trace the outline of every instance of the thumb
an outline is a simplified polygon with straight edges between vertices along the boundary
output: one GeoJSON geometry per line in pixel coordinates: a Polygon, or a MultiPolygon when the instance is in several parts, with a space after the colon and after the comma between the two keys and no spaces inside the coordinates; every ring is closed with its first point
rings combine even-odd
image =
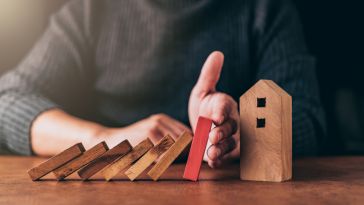
{"type": "Polygon", "coordinates": [[[224,56],[222,52],[218,51],[214,51],[209,55],[204,64],[202,69],[198,80],[196,85],[195,86],[195,92],[202,94],[203,93],[207,93],[214,92],[216,89],[216,85],[220,77],[220,75],[222,68],[224,60],[224,56]]]}

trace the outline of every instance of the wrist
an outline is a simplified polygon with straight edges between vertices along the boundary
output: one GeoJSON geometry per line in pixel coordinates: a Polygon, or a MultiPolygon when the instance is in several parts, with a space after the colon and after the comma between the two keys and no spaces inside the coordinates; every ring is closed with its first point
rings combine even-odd
{"type": "Polygon", "coordinates": [[[94,145],[102,141],[106,140],[107,137],[109,132],[109,128],[100,124],[94,123],[90,123],[87,127],[85,135],[88,136],[87,139],[87,143],[93,146],[94,145]]]}
{"type": "Polygon", "coordinates": [[[92,128],[90,140],[92,145],[93,146],[103,141],[105,141],[108,145],[110,149],[122,141],[126,139],[127,139],[124,135],[124,128],[114,128],[106,127],[101,125],[97,125],[92,128]]]}

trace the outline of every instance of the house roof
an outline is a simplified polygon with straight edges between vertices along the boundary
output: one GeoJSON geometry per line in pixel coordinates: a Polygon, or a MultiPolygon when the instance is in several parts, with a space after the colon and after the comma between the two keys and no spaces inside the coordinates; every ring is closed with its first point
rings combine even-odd
{"type": "Polygon", "coordinates": [[[257,85],[261,84],[265,84],[267,86],[278,95],[281,96],[290,96],[287,92],[275,83],[274,81],[265,79],[260,79],[262,80],[257,81],[254,85],[243,94],[243,96],[251,90],[256,88],[257,86],[257,85]]]}

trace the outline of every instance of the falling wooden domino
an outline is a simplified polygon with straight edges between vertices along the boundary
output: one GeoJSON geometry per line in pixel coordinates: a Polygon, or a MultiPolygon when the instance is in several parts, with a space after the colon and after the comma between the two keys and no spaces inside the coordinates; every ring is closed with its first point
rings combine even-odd
{"type": "Polygon", "coordinates": [[[86,151],[79,157],[69,162],[53,171],[53,172],[55,176],[58,180],[61,180],[68,176],[79,169],[97,158],[103,154],[108,150],[108,148],[105,142],[101,142],[90,149],[86,151]]]}
{"type": "Polygon", "coordinates": [[[122,157],[128,153],[132,150],[132,146],[130,144],[128,140],[125,140],[120,143],[111,149],[106,152],[101,156],[90,163],[78,171],[78,175],[84,180],[86,180],[97,173],[98,172],[118,158],[122,157]]]}
{"type": "Polygon", "coordinates": [[[104,178],[108,181],[110,180],[121,171],[128,167],[129,166],[135,161],[138,159],[149,150],[153,147],[153,144],[149,138],[146,139],[133,148],[133,150],[123,157],[114,161],[114,162],[107,166],[101,171],[104,178]]]}
{"type": "Polygon", "coordinates": [[[161,139],[157,145],[156,145],[152,148],[142,157],[124,173],[132,182],[135,179],[146,169],[162,154],[168,149],[171,147],[174,142],[173,138],[169,135],[167,135],[161,139]]]}
{"type": "Polygon", "coordinates": [[[212,124],[212,120],[203,117],[199,117],[196,128],[194,137],[192,143],[187,162],[184,172],[183,178],[188,180],[197,181],[199,176],[201,166],[208,139],[209,133],[211,129],[212,124]]]}
{"type": "Polygon", "coordinates": [[[161,158],[153,167],[148,173],[149,176],[155,181],[159,180],[158,179],[167,169],[173,162],[182,152],[190,143],[192,141],[192,137],[188,132],[184,132],[176,141],[164,154],[161,158]]]}
{"type": "Polygon", "coordinates": [[[70,161],[81,155],[85,150],[84,146],[80,143],[77,143],[69,148],[54,156],[48,160],[33,168],[27,171],[29,175],[33,181],[37,180],[49,173],[65,164],[70,161]]]}

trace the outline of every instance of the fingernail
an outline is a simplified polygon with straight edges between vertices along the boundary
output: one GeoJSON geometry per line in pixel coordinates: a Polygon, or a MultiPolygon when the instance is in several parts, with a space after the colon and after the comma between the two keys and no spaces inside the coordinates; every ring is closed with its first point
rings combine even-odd
{"type": "Polygon", "coordinates": [[[214,155],[212,155],[210,149],[211,151],[212,146],[210,146],[207,151],[207,156],[211,159],[216,159],[220,156],[221,152],[221,150],[219,148],[215,148],[215,150],[216,150],[214,155]]]}
{"type": "Polygon", "coordinates": [[[216,148],[216,158],[219,158],[221,154],[221,152],[220,148],[216,148]]]}
{"type": "Polygon", "coordinates": [[[223,133],[220,131],[218,134],[218,140],[216,141],[220,141],[223,137],[223,133]]]}
{"type": "Polygon", "coordinates": [[[211,150],[210,152],[212,146],[210,146],[207,150],[207,155],[210,159],[214,159],[213,158],[211,154],[211,150]]]}
{"type": "Polygon", "coordinates": [[[210,131],[209,136],[210,142],[212,140],[213,132],[211,132],[210,131]]]}

